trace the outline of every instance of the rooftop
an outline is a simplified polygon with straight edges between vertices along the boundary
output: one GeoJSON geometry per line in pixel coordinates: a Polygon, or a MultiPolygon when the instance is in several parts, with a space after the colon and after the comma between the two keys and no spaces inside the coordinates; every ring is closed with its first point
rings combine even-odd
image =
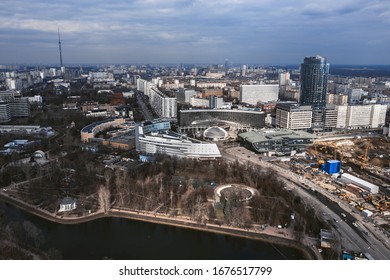
{"type": "Polygon", "coordinates": [[[281,140],[286,138],[293,139],[312,139],[316,138],[316,136],[310,133],[309,133],[302,131],[296,131],[285,129],[269,129],[271,130],[252,131],[239,134],[239,138],[240,137],[248,142],[253,143],[265,141],[276,140],[281,140]]]}
{"type": "Polygon", "coordinates": [[[144,134],[145,139],[146,138],[151,137],[157,137],[161,139],[161,141],[168,142],[174,142],[181,143],[179,142],[186,143],[184,142],[191,143],[200,144],[205,142],[203,142],[201,141],[196,139],[187,137],[177,133],[170,130],[165,130],[167,131],[161,131],[148,133],[144,134]]]}

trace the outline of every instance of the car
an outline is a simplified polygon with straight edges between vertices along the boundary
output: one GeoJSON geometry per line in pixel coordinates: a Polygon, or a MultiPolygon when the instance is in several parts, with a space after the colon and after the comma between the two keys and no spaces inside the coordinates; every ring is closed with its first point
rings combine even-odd
{"type": "Polygon", "coordinates": [[[345,218],[346,218],[346,214],[345,213],[341,213],[341,216],[345,218]]]}

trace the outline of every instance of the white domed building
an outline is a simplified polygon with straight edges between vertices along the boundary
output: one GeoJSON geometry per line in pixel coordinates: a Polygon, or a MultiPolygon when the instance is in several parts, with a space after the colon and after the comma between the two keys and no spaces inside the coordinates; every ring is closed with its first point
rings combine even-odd
{"type": "Polygon", "coordinates": [[[218,141],[223,141],[227,139],[228,139],[228,132],[224,129],[220,127],[216,126],[213,126],[207,129],[203,132],[203,136],[205,140],[218,141]]]}

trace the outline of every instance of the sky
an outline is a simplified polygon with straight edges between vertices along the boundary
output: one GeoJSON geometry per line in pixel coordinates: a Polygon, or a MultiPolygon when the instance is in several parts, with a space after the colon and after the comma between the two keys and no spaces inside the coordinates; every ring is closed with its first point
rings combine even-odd
{"type": "Polygon", "coordinates": [[[194,0],[2,0],[0,4],[0,64],[59,64],[58,28],[60,32],[64,64],[93,63],[211,63],[224,64],[226,58],[232,63],[242,64],[281,65],[302,63],[304,56],[321,55],[327,57],[329,64],[390,64],[390,0],[194,0]]]}

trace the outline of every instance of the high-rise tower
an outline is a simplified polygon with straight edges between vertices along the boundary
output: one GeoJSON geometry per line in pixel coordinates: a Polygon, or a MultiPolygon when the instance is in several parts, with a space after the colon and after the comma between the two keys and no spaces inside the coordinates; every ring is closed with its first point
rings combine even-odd
{"type": "Polygon", "coordinates": [[[301,64],[300,75],[301,88],[300,93],[300,103],[303,105],[312,105],[314,109],[320,109],[325,107],[326,103],[327,82],[328,78],[329,70],[329,65],[326,58],[318,55],[314,57],[305,57],[303,63],[301,64]]]}
{"type": "Polygon", "coordinates": [[[60,36],[59,27],[58,30],[58,38],[59,42],[58,40],[59,48],[60,60],[61,72],[63,72],[63,63],[62,56],[61,43],[60,36]]]}

